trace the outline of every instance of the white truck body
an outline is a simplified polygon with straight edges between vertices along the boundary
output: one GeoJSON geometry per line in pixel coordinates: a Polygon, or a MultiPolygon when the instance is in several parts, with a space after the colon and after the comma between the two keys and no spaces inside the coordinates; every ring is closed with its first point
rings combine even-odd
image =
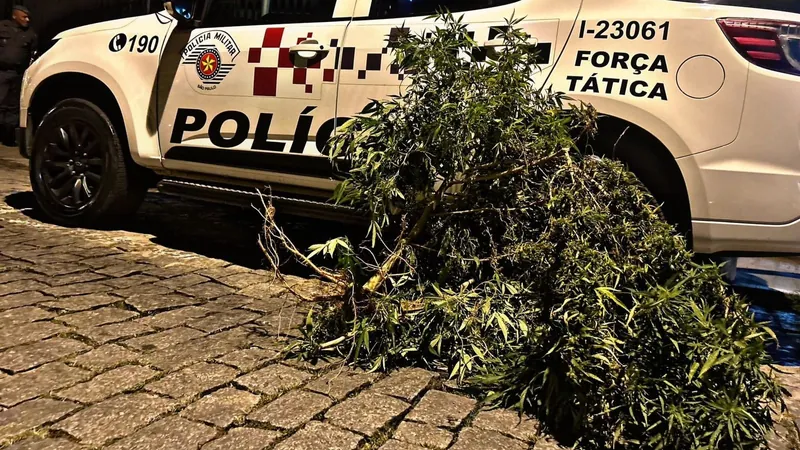
{"type": "MultiPolygon", "coordinates": [[[[654,163],[675,169],[671,180],[676,192],[685,192],[694,248],[698,252],[800,252],[800,62],[800,15],[778,8],[759,8],[667,0],[532,0],[487,2],[487,6],[460,12],[477,42],[489,45],[508,17],[525,17],[521,25],[537,42],[542,60],[535,83],[565,92],[572,98],[592,104],[600,113],[649,137],[640,150],[647,153],[656,142],[668,151],[671,160],[654,163]]],[[[267,0],[262,6],[263,17],[248,21],[225,17],[226,5],[213,3],[205,24],[188,30],[166,12],[92,25],[61,33],[53,47],[36,60],[24,76],[21,125],[32,139],[43,116],[41,86],[68,73],[92,78],[108,88],[118,106],[132,161],[166,178],[223,181],[228,185],[269,184],[298,192],[331,190],[335,182],[329,177],[325,143],[337,124],[361,111],[371,99],[399,93],[409,78],[392,67],[389,44],[393,33],[424,30],[435,25],[423,15],[404,16],[381,10],[373,2],[392,3],[381,0],[318,1],[311,21],[271,22],[292,15],[271,15],[267,0]]]]}

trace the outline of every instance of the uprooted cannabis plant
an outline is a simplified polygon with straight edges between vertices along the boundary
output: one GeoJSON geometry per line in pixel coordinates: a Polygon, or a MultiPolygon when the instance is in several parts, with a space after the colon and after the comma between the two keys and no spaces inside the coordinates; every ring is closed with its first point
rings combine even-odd
{"type": "Polygon", "coordinates": [[[620,163],[590,155],[573,140],[594,131],[594,112],[536,84],[536,48],[529,46],[517,20],[498,30],[507,42],[504,50],[483,50],[473,41],[461,20],[444,13],[428,37],[408,33],[392,44],[399,70],[414,76],[402,95],[372,104],[365,113],[344,125],[332,142],[332,157],[349,171],[334,195],[337,202],[356,206],[372,220],[363,243],[338,238],[301,253],[267,214],[265,249],[277,268],[278,249],[288,250],[325,280],[338,287],[342,297],[319,304],[308,317],[304,341],[296,350],[309,356],[341,354],[352,363],[379,370],[411,363],[436,368],[488,394],[491,400],[536,415],[559,437],[585,449],[626,448],[647,449],[756,448],[771,427],[770,408],[781,404],[781,390],[762,366],[769,362],[764,348],[772,332],[755,322],[742,299],[728,291],[716,267],[695,265],[682,237],[663,219],[648,192],[620,163]]]}

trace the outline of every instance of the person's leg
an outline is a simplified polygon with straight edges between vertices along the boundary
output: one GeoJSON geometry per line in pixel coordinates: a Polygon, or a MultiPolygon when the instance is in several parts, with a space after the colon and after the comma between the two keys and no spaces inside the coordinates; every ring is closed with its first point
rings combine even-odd
{"type": "Polygon", "coordinates": [[[4,145],[9,145],[9,135],[13,132],[13,128],[11,128],[13,117],[9,117],[13,107],[12,101],[13,93],[12,84],[14,81],[14,77],[7,72],[0,72],[0,142],[4,145]]]}
{"type": "Polygon", "coordinates": [[[19,120],[21,85],[21,78],[14,78],[9,84],[6,99],[7,108],[5,112],[4,122],[5,124],[5,134],[3,143],[8,146],[17,146],[16,134],[16,130],[19,126],[19,120]]]}

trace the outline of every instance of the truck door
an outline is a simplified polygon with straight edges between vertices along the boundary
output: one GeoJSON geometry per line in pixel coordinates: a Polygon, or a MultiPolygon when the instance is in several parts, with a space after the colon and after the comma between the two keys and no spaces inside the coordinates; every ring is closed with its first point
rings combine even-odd
{"type": "Polygon", "coordinates": [[[355,19],[348,31],[342,52],[339,113],[345,116],[359,113],[371,99],[398,94],[407,76],[391,65],[393,59],[389,46],[393,35],[406,32],[419,33],[436,26],[434,21],[425,19],[442,8],[446,8],[458,16],[462,14],[473,39],[485,48],[494,47],[503,43],[497,39],[498,29],[506,24],[505,19],[513,17],[526,19],[518,26],[527,31],[539,52],[537,83],[545,83],[569,37],[570,31],[578,15],[583,0],[358,0],[354,15],[355,19]]]}
{"type": "Polygon", "coordinates": [[[330,163],[317,149],[316,134],[328,119],[336,116],[337,90],[335,60],[352,16],[353,0],[255,0],[246,2],[227,0],[213,0],[201,28],[173,34],[172,61],[163,60],[159,76],[159,138],[163,166],[168,169],[255,180],[278,184],[310,186],[308,178],[330,172],[330,163]]]}

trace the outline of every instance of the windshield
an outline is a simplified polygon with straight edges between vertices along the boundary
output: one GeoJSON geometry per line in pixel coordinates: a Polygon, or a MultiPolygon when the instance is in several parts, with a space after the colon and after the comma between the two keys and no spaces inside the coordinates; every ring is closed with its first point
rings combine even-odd
{"type": "Polygon", "coordinates": [[[800,13],[800,0],[675,0],[691,3],[709,4],[730,6],[745,7],[764,9],[796,13],[800,13]]]}

